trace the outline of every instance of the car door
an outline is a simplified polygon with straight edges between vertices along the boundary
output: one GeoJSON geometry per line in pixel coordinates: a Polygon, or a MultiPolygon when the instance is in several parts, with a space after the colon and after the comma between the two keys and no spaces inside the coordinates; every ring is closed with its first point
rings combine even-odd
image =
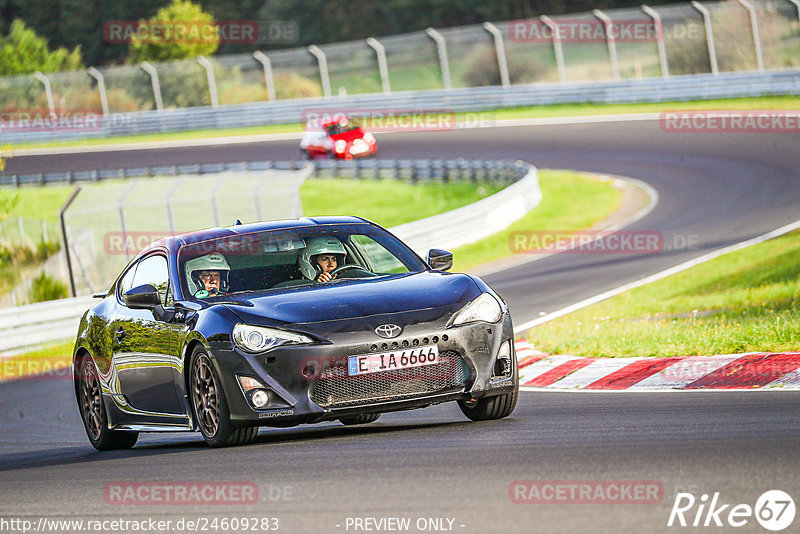
{"type": "Polygon", "coordinates": [[[162,306],[171,307],[172,301],[166,257],[156,253],[137,262],[132,276],[130,271],[122,280],[117,297],[118,301],[117,314],[111,322],[112,354],[112,363],[118,382],[118,391],[124,395],[130,407],[140,411],[163,414],[177,414],[182,412],[173,369],[181,367],[175,333],[182,325],[171,324],[156,318],[151,309],[132,309],[126,306],[120,297],[125,290],[147,284],[153,285],[160,291],[162,306]]]}

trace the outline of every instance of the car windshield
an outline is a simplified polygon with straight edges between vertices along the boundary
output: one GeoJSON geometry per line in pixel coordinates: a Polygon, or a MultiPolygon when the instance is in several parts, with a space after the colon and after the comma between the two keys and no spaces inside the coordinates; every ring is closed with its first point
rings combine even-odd
{"type": "Polygon", "coordinates": [[[360,125],[357,121],[349,119],[342,119],[335,123],[325,125],[324,127],[327,133],[332,136],[344,133],[360,128],[360,125]]]}
{"type": "Polygon", "coordinates": [[[427,270],[427,266],[406,246],[387,232],[367,224],[337,224],[262,231],[188,243],[182,246],[178,253],[178,264],[182,293],[189,298],[205,299],[245,292],[278,290],[298,286],[312,288],[344,281],[365,281],[427,270]],[[329,273],[330,279],[319,279],[323,272],[329,273]]]}

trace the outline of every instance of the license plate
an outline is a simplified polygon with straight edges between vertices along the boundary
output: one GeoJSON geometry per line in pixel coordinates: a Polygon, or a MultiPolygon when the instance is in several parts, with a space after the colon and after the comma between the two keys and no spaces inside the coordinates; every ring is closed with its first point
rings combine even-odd
{"type": "Polygon", "coordinates": [[[351,154],[360,154],[368,151],[369,147],[366,145],[359,144],[355,144],[351,146],[351,151],[350,149],[351,154]]]}
{"type": "Polygon", "coordinates": [[[438,346],[430,345],[376,354],[348,356],[348,375],[353,376],[386,371],[412,368],[435,364],[439,361],[438,346]]]}

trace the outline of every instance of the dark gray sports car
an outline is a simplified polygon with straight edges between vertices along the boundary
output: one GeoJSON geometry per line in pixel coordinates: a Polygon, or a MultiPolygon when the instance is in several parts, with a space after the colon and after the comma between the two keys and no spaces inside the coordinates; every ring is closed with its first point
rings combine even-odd
{"type": "Polygon", "coordinates": [[[357,217],[325,217],[230,226],[172,237],[153,243],[128,264],[107,294],[81,320],[73,356],[76,397],[91,445],[100,450],[133,447],[141,431],[200,431],[211,447],[250,443],[261,426],[282,427],[336,420],[348,425],[373,422],[384,412],[418,408],[453,400],[471,420],[499,419],[512,413],[519,389],[511,319],[503,299],[475,276],[445,272],[452,266],[452,253],[431,249],[426,262],[382,227],[357,217]]]}

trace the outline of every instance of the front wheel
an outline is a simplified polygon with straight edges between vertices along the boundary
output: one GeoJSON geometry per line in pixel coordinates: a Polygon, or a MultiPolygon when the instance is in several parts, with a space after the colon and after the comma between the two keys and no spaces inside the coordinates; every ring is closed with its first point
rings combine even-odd
{"type": "Polygon", "coordinates": [[[102,397],[102,390],[98,372],[91,357],[86,356],[81,361],[79,369],[79,386],[78,390],[80,411],[87,435],[93,447],[99,450],[127,449],[133,447],[138,439],[138,432],[126,431],[116,431],[108,428],[108,422],[102,397]]]}
{"type": "Polygon", "coordinates": [[[192,406],[199,428],[207,444],[212,447],[222,447],[236,445],[242,445],[252,442],[258,434],[258,427],[234,428],[231,423],[229,410],[221,384],[210,358],[203,348],[198,346],[193,352],[190,365],[190,382],[192,406]]]}
{"type": "Polygon", "coordinates": [[[460,409],[470,420],[475,421],[492,420],[504,418],[511,414],[515,408],[518,395],[518,388],[512,392],[496,396],[477,399],[473,399],[466,401],[461,400],[457,401],[460,409]]]}

